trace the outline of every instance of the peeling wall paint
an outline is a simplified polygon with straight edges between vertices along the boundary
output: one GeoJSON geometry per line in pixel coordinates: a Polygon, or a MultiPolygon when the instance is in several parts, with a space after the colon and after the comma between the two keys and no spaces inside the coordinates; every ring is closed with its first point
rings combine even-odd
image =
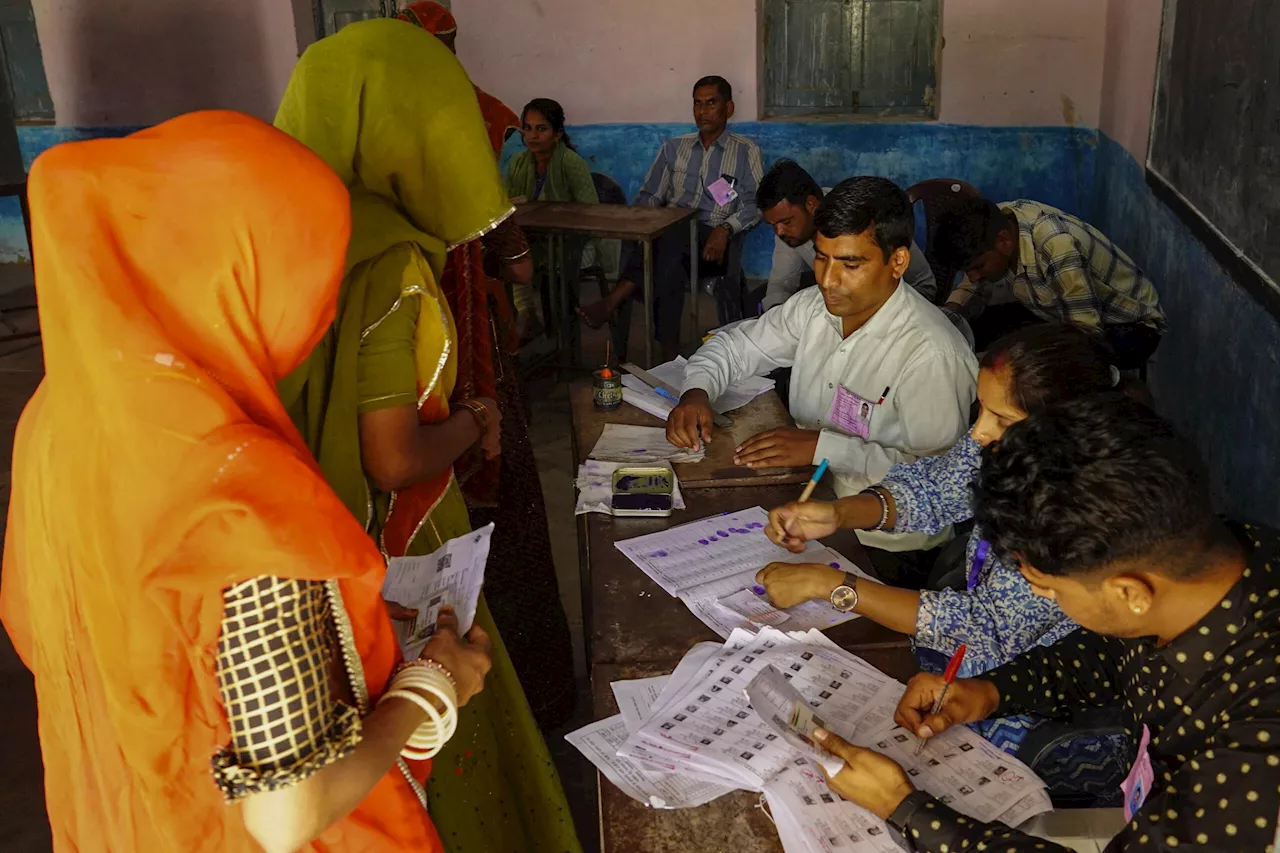
{"type": "MultiPolygon", "coordinates": [[[[969,181],[994,199],[1034,198],[1076,213],[1087,214],[1093,207],[1096,130],[1060,127],[992,127],[915,122],[865,123],[766,122],[733,122],[732,129],[755,140],[762,148],[766,165],[781,157],[795,159],[826,187],[854,175],[866,174],[886,176],[904,188],[926,178],[947,177],[969,181]]],[[[611,176],[633,200],[656,151],[666,137],[693,131],[693,127],[675,124],[591,125],[568,128],[576,146],[594,170],[611,176]]],[[[766,278],[771,264],[772,236],[767,227],[759,227],[749,236],[744,264],[748,276],[766,278]]],[[[519,138],[512,138],[504,151],[504,163],[523,147],[519,138]]]]}
{"type": "Polygon", "coordinates": [[[1280,478],[1280,332],[1280,323],[1240,286],[1167,206],[1157,199],[1146,184],[1143,167],[1117,142],[1102,134],[1097,155],[1097,186],[1094,223],[1142,266],[1158,288],[1170,327],[1151,363],[1150,383],[1159,411],[1198,447],[1210,471],[1217,506],[1238,518],[1280,526],[1280,505],[1275,496],[1280,478]]]}

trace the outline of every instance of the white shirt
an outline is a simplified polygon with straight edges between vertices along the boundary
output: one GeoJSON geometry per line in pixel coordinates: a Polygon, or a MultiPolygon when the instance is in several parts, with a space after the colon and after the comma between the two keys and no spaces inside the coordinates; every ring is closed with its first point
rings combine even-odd
{"type": "MultiPolygon", "coordinates": [[[[775,242],[771,270],[762,304],[765,310],[781,304],[799,290],[803,273],[814,269],[815,249],[812,240],[798,247],[792,247],[775,234],[775,242]]],[[[902,280],[916,289],[930,302],[934,302],[937,294],[936,278],[923,252],[913,239],[910,246],[910,262],[902,280]]],[[[833,188],[823,187],[824,196],[831,192],[833,188]]]]}
{"type": "MultiPolygon", "coordinates": [[[[712,337],[688,361],[684,389],[702,388],[713,401],[735,381],[792,366],[789,407],[798,427],[821,431],[812,464],[828,458],[837,496],[852,495],[881,480],[894,464],[946,452],[965,432],[976,391],[977,361],[964,339],[943,313],[912,288],[900,285],[887,302],[859,329],[845,339],[840,318],[828,313],[819,287],[805,289],[778,307],[712,337]],[[874,404],[888,387],[884,402],[874,406],[866,440],[837,427],[829,416],[838,385],[874,404]]],[[[950,529],[934,536],[858,531],[862,543],[891,551],[926,549],[949,539],[950,529]]]]}

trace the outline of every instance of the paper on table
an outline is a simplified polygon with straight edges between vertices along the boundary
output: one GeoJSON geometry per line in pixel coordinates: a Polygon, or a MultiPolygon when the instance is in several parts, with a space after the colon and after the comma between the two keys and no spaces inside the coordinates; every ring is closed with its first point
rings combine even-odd
{"type": "MultiPolygon", "coordinates": [[[[770,625],[787,630],[825,630],[858,617],[856,613],[836,611],[827,600],[810,600],[783,610],[775,608],[765,596],[756,595],[752,589],[754,578],[743,578],[739,588],[731,594],[717,597],[717,604],[730,613],[757,625],[770,625]]],[[[775,562],[808,562],[823,563],[840,570],[870,579],[856,564],[829,548],[809,550],[800,555],[790,555],[791,559],[780,559],[775,562]]]]}
{"type": "Polygon", "coordinates": [[[629,464],[647,464],[665,460],[673,462],[699,462],[705,457],[705,451],[692,451],[671,445],[666,439],[665,429],[658,427],[646,427],[623,424],[610,423],[605,425],[600,438],[595,445],[589,455],[592,459],[621,462],[629,464]]]}
{"type": "Polygon", "coordinates": [[[472,626],[482,585],[494,525],[490,523],[484,527],[448,541],[428,556],[393,558],[389,561],[382,591],[383,599],[419,611],[413,622],[395,621],[393,627],[405,659],[411,660],[417,657],[434,631],[440,609],[446,605],[454,607],[459,623],[459,634],[464,635],[472,626]]]}
{"type": "Polygon", "coordinates": [[[651,769],[638,761],[617,756],[617,750],[627,738],[628,733],[621,714],[591,724],[565,736],[566,740],[574,746],[628,797],[656,808],[687,808],[701,805],[732,791],[731,787],[717,784],[665,770],[651,769]]]}
{"type": "Polygon", "coordinates": [[[622,375],[624,401],[664,421],[668,418],[675,405],[672,401],[659,395],[641,380],[629,374],[622,375]]]}
{"type": "MultiPolygon", "coordinates": [[[[755,713],[790,745],[821,765],[829,776],[835,776],[844,766],[843,760],[823,750],[814,740],[814,732],[820,728],[829,728],[826,723],[777,669],[771,665],[763,668],[745,687],[745,692],[755,713]]],[[[852,731],[846,731],[841,737],[851,736],[852,731]]]]}
{"type": "MultiPolygon", "coordinates": [[[[748,509],[696,521],[655,533],[617,542],[615,546],[672,596],[701,584],[754,571],[776,560],[802,561],[785,549],[770,542],[763,531],[769,520],[767,511],[757,506],[748,509]]],[[[825,551],[817,542],[809,542],[806,552],[825,551]]],[[[726,596],[735,590],[729,589],[719,593],[726,596]]]]}
{"type": "MultiPolygon", "coordinates": [[[[665,421],[676,404],[659,394],[637,377],[624,373],[622,380],[624,387],[623,396],[625,401],[665,421]]],[[[733,385],[712,402],[712,409],[719,413],[726,413],[746,405],[758,396],[776,388],[774,381],[763,377],[751,377],[733,385]]],[[[653,376],[671,387],[683,392],[687,362],[682,356],[663,364],[649,371],[653,376]]]]}
{"type": "MultiPolygon", "coordinates": [[[[759,713],[771,701],[743,693],[745,686],[771,665],[825,722],[827,727],[856,744],[888,755],[904,767],[916,785],[982,822],[1011,817],[1026,818],[1048,807],[1043,785],[1030,769],[966,728],[960,726],[931,739],[924,754],[914,756],[915,737],[892,723],[892,712],[905,688],[856,657],[817,640],[815,632],[785,633],[767,627],[754,636],[743,630],[734,631],[719,653],[707,658],[693,671],[687,669],[676,688],[669,681],[648,717],[619,750],[619,755],[647,760],[654,755],[666,757],[674,768],[687,775],[716,780],[729,779],[749,790],[766,790],[787,769],[809,761],[774,730],[759,713]]],[[[887,831],[882,822],[877,822],[879,834],[887,831]]],[[[799,822],[809,828],[808,817],[799,822]]]]}
{"type": "MultiPolygon", "coordinates": [[[[834,610],[826,600],[805,602],[785,610],[776,610],[765,598],[754,594],[755,573],[767,562],[736,574],[703,583],[679,592],[679,596],[694,614],[722,637],[727,637],[736,626],[754,629],[765,624],[791,631],[824,630],[859,617],[855,614],[834,610]]],[[[817,545],[800,554],[784,552],[773,557],[772,562],[811,562],[828,564],[846,571],[865,576],[855,564],[831,549],[817,545]]]]}
{"type": "MultiPolygon", "coordinates": [[[[579,492],[574,514],[579,515],[592,512],[597,512],[612,515],[612,476],[615,471],[628,463],[602,461],[589,459],[579,466],[575,484],[579,492]]],[[[677,477],[673,472],[673,509],[684,510],[685,506],[677,477]]],[[[671,469],[670,462],[650,463],[655,467],[659,466],[671,469]]]]}
{"type": "MultiPolygon", "coordinates": [[[[722,413],[728,412],[744,406],[758,396],[774,389],[776,382],[765,377],[749,377],[732,385],[711,403],[715,411],[722,413]]],[[[685,377],[688,361],[681,355],[674,360],[660,365],[648,371],[656,378],[683,393],[686,389],[685,384],[685,377]]]]}
{"type": "Polygon", "coordinates": [[[633,731],[638,729],[670,679],[670,674],[647,678],[611,682],[611,688],[628,731],[633,731]]]}
{"type": "Polygon", "coordinates": [[[880,819],[836,795],[810,762],[801,760],[785,768],[765,786],[764,795],[776,823],[786,853],[897,853],[901,850],[891,830],[880,819]]]}

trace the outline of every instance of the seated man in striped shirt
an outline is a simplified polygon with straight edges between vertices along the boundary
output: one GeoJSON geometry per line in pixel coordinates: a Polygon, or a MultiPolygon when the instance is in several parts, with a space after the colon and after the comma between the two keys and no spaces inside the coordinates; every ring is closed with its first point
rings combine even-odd
{"type": "Polygon", "coordinates": [[[1076,217],[1038,201],[1018,200],[998,205],[986,199],[972,199],[942,217],[935,239],[940,262],[967,271],[967,276],[950,295],[945,306],[969,320],[980,352],[992,341],[1016,329],[1036,322],[1067,323],[1104,334],[1121,369],[1138,369],[1148,360],[1168,327],[1154,285],[1128,255],[1094,227],[1076,217]],[[1011,288],[1014,304],[986,307],[994,289],[1011,288]]]}
{"type": "MultiPolygon", "coordinates": [[[[724,273],[731,239],[752,228],[760,219],[755,197],[764,169],[760,149],[752,140],[726,130],[734,111],[731,86],[723,77],[711,76],[699,80],[693,89],[693,116],[699,131],[665,141],[648,172],[635,204],[653,207],[673,206],[698,209],[700,254],[700,274],[715,275],[724,273]]],[[[680,319],[688,286],[690,239],[684,228],[675,228],[653,241],[654,327],[666,361],[678,356],[680,319]]],[[[640,293],[644,270],[641,245],[628,244],[623,254],[619,281],[608,297],[577,311],[587,324],[594,328],[606,323],[624,300],[640,293]]]]}

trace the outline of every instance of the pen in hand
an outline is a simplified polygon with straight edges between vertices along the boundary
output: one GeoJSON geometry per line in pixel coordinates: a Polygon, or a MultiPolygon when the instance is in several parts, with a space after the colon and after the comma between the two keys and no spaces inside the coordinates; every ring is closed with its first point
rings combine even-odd
{"type": "MultiPolygon", "coordinates": [[[[955,679],[964,657],[967,648],[966,644],[961,644],[952,656],[946,668],[943,676],[944,682],[943,688],[932,706],[929,716],[937,715],[942,707],[949,689],[955,679]]],[[[919,756],[925,745],[925,739],[920,738],[914,751],[914,756],[919,756]]]]}
{"type": "Polygon", "coordinates": [[[829,459],[823,458],[804,489],[799,499],[799,503],[804,503],[810,499],[820,480],[827,470],[829,466],[829,459]]]}

